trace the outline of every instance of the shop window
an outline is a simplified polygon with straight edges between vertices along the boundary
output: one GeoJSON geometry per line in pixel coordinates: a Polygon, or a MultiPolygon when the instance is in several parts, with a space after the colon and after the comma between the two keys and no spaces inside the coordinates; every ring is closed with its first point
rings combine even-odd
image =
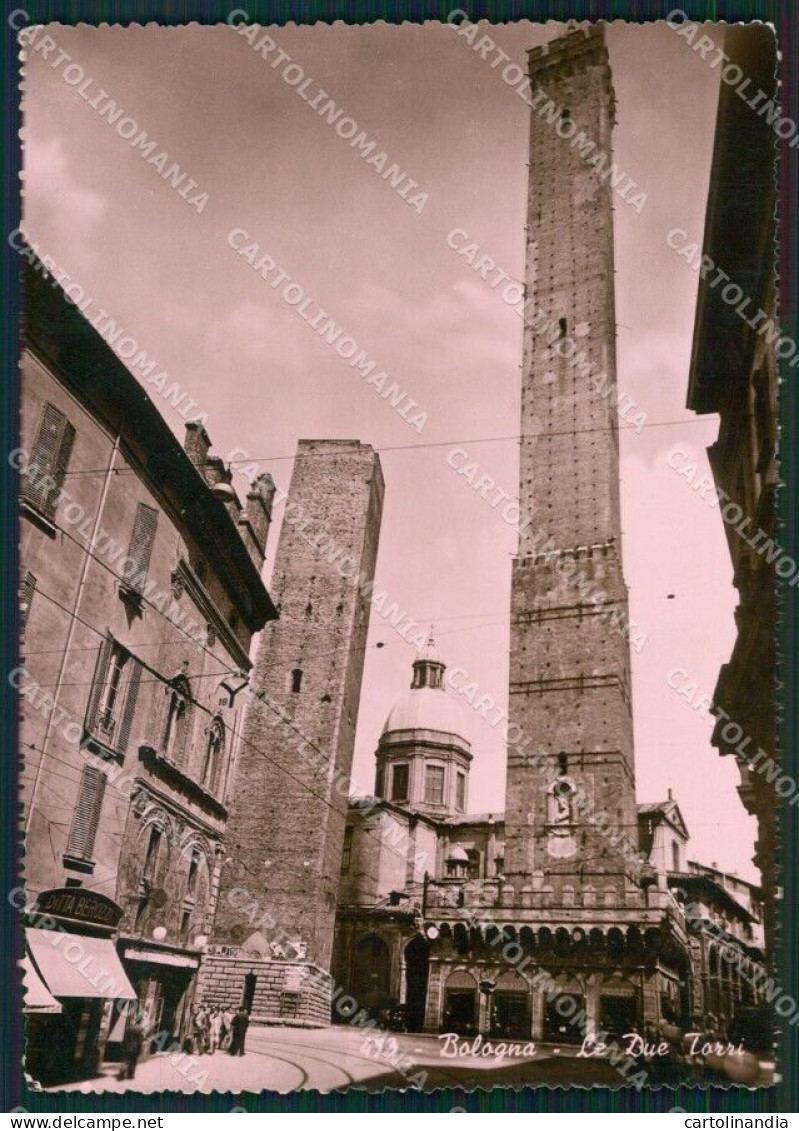
{"type": "Polygon", "coordinates": [[[101,808],[107,781],[106,776],[101,770],[93,766],[84,766],[81,776],[78,798],[66,849],[66,856],[81,861],[91,861],[93,853],[101,808]]]}
{"type": "Polygon", "coordinates": [[[392,767],[392,782],[391,799],[397,801],[408,801],[409,769],[408,764],[397,764],[392,767]]]}
{"type": "Polygon", "coordinates": [[[444,767],[438,766],[427,766],[425,776],[425,802],[431,804],[442,805],[444,800],[444,767]]]}
{"type": "Polygon", "coordinates": [[[64,414],[48,401],[44,406],[36,438],[33,445],[27,470],[22,482],[22,500],[34,508],[52,523],[55,519],[58,498],[66,476],[75,436],[75,429],[64,414]]]}

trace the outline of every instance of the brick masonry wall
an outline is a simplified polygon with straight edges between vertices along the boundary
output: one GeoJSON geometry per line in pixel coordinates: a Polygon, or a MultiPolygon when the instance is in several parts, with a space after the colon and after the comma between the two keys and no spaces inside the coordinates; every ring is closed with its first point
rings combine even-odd
{"type": "Polygon", "coordinates": [[[245,917],[226,898],[231,889],[248,889],[262,914],[268,912],[283,932],[302,943],[308,960],[327,970],[330,965],[348,793],[370,606],[356,584],[359,573],[373,579],[382,511],[383,481],[378,457],[371,448],[352,441],[300,441],[273,574],[272,593],[281,615],[264,633],[256,665],[237,768],[228,837],[229,864],[223,875],[215,935],[216,941],[240,944],[257,930],[252,917],[245,917]],[[331,543],[343,552],[334,564],[326,560],[331,543]],[[292,671],[302,671],[300,691],[292,691],[292,671]],[[287,726],[269,703],[278,705],[290,721],[287,726]],[[311,541],[324,533],[328,537],[320,547],[311,541]],[[346,577],[339,571],[346,557],[346,577]]]}
{"type": "Polygon", "coordinates": [[[332,984],[329,975],[317,967],[305,963],[216,954],[205,954],[198,976],[196,1003],[237,1009],[242,1002],[247,974],[253,973],[256,979],[251,1018],[254,1024],[324,1026],[330,1023],[332,984]]]}
{"type": "MultiPolygon", "coordinates": [[[[559,755],[566,754],[565,776],[591,799],[594,812],[603,811],[635,841],[637,836],[628,642],[590,602],[594,594],[603,594],[606,610],[616,609],[627,624],[627,594],[621,567],[617,413],[608,399],[592,388],[589,378],[527,324],[524,341],[520,498],[524,511],[532,515],[531,536],[542,530],[553,539],[557,552],[541,556],[524,536],[513,569],[510,681],[510,719],[552,758],[546,771],[529,766],[510,749],[508,770],[506,872],[515,890],[530,884],[532,873],[544,874],[558,904],[564,886],[592,885],[601,895],[610,888],[622,904],[629,866],[598,831],[573,813],[570,830],[573,853],[558,857],[548,790],[559,774],[559,755]],[[565,562],[586,579],[584,593],[560,571],[565,562]]],[[[546,118],[532,110],[527,265],[528,296],[556,323],[563,318],[563,332],[615,385],[615,320],[611,188],[546,118]]],[[[596,145],[610,153],[614,99],[603,36],[576,37],[530,59],[533,94],[540,87],[596,145]]]]}

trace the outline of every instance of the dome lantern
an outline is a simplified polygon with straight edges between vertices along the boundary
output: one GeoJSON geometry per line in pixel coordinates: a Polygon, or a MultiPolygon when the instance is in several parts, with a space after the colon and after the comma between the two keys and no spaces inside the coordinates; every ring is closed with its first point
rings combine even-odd
{"type": "Polygon", "coordinates": [[[466,811],[469,766],[472,756],[470,743],[464,735],[466,730],[464,713],[460,704],[444,687],[443,677],[446,667],[438,652],[431,627],[427,642],[413,662],[413,678],[410,686],[397,701],[386,719],[376,752],[377,770],[375,792],[378,797],[436,816],[446,817],[466,811]]]}
{"type": "Polygon", "coordinates": [[[442,688],[443,682],[443,675],[446,666],[441,659],[437,650],[434,638],[433,626],[431,624],[426,645],[420,652],[413,664],[413,671],[412,690],[427,687],[438,689],[442,688]]]}

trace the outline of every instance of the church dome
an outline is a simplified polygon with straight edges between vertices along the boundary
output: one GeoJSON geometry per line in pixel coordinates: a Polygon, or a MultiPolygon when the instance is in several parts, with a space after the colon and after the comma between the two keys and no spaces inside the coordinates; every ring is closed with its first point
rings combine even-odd
{"type": "Polygon", "coordinates": [[[427,643],[420,651],[413,665],[413,679],[411,687],[400,697],[388,715],[382,731],[382,736],[405,731],[428,731],[454,736],[467,748],[471,745],[465,737],[466,719],[461,705],[447,693],[443,685],[443,676],[445,665],[438,652],[431,630],[427,643]]]}
{"type": "MultiPolygon", "coordinates": [[[[400,697],[390,712],[377,745],[375,790],[376,796],[437,817],[445,817],[467,811],[468,774],[472,755],[470,742],[466,738],[465,713],[458,701],[445,690],[443,677],[446,667],[435,646],[431,629],[430,638],[414,660],[412,684],[400,697]]],[[[457,860],[455,866],[460,870],[464,863],[457,860]]]]}
{"type": "Polygon", "coordinates": [[[468,745],[464,737],[466,727],[464,714],[460,705],[441,688],[420,687],[407,690],[400,698],[389,713],[382,731],[383,735],[398,731],[415,730],[433,731],[457,736],[468,745]]]}

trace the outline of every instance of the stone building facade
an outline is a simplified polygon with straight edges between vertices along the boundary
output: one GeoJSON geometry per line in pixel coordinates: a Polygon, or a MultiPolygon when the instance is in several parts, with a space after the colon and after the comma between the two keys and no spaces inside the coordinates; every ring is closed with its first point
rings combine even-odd
{"type": "MultiPolygon", "coordinates": [[[[145,389],[30,253],[25,288],[25,346],[22,362],[21,506],[22,656],[16,679],[22,699],[22,793],[25,827],[25,882],[29,905],[96,907],[110,916],[101,948],[119,976],[138,1001],[146,1028],[181,1036],[196,986],[196,976],[214,915],[252,635],[278,614],[260,578],[275,489],[268,474],[255,481],[243,506],[229,484],[229,470],[209,453],[210,441],[201,423],[188,424],[183,449],[145,389]]],[[[77,982],[42,949],[56,934],[37,929],[28,933],[29,959],[58,1004],[38,1037],[50,1060],[38,1061],[44,1077],[92,1074],[105,1047],[121,1039],[130,1007],[113,1010],[97,988],[77,982]]],[[[97,921],[57,921],[60,936],[81,936],[76,945],[97,949],[97,921]]]]}
{"type": "MultiPolygon", "coordinates": [[[[762,910],[759,891],[750,884],[688,859],[689,834],[675,799],[637,805],[638,846],[647,883],[637,907],[619,907],[614,886],[555,887],[546,873],[542,885],[508,905],[504,814],[464,814],[453,798],[432,814],[424,803],[393,797],[393,782],[377,773],[378,795],[351,802],[344,844],[333,975],[339,993],[332,1019],[349,1023],[352,1001],[374,1018],[415,1031],[481,1033],[570,1044],[602,1029],[611,1036],[650,1025],[680,1024],[683,1028],[752,1037],[752,1017],[762,996],[763,960],[762,910]]],[[[433,695],[425,696],[417,671],[429,664],[430,643],[415,663],[413,684],[390,713],[376,750],[377,765],[394,744],[426,752],[416,771],[424,781],[444,745],[469,746],[460,705],[446,692],[446,668],[437,654],[443,680],[433,695]]]]}
{"type": "MultiPolygon", "coordinates": [[[[775,306],[775,181],[776,139],[770,123],[725,85],[721,84],[702,253],[745,297],[732,305],[724,299],[725,287],[714,285],[715,271],[699,281],[687,404],[695,413],[719,413],[719,435],[707,451],[713,477],[731,519],[725,528],[739,601],[735,614],[737,636],[730,659],[721,669],[714,693],[715,712],[719,718],[711,740],[722,756],[737,757],[741,780],[739,793],[747,811],[758,819],[758,836],[754,861],[762,874],[767,947],[772,962],[775,948],[776,824],[779,805],[773,775],[765,771],[781,760],[777,752],[775,688],[776,594],[777,576],[786,577],[793,571],[789,559],[775,560],[778,423],[775,306]]],[[[776,44],[769,28],[727,28],[724,48],[732,64],[741,67],[754,89],[775,97],[776,44]]]]}
{"type": "Polygon", "coordinates": [[[206,963],[204,996],[214,1000],[241,956],[250,957],[252,977],[247,994],[256,1021],[329,1013],[329,977],[352,758],[370,609],[369,586],[374,577],[384,490],[379,458],[371,448],[356,441],[300,441],[272,578],[280,618],[262,636],[246,718],[230,824],[229,861],[223,873],[212,951],[206,963]],[[266,990],[275,960],[287,962],[282,992],[273,995],[266,990]]]}

